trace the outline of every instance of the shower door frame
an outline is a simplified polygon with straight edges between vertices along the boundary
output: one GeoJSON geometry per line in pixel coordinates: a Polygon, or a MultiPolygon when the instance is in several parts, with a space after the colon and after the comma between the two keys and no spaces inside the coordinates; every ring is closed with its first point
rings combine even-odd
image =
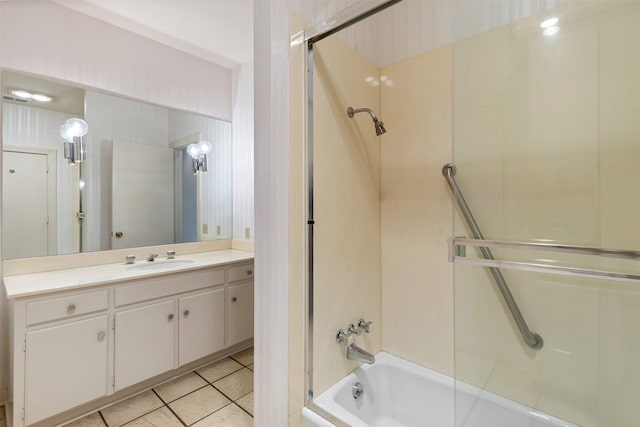
{"type": "Polygon", "coordinates": [[[306,286],[307,294],[305,306],[306,316],[306,331],[304,343],[305,353],[305,406],[317,414],[340,427],[350,427],[350,425],[320,407],[313,402],[313,365],[314,285],[314,219],[314,160],[313,151],[314,147],[313,94],[313,60],[314,56],[313,45],[319,41],[382,11],[402,1],[403,0],[379,0],[375,2],[358,2],[342,10],[336,14],[304,30],[304,37],[303,42],[306,46],[307,51],[306,64],[307,77],[305,85],[307,108],[305,117],[306,135],[305,153],[306,159],[306,203],[307,207],[306,230],[307,254],[306,261],[307,281],[306,286]]]}

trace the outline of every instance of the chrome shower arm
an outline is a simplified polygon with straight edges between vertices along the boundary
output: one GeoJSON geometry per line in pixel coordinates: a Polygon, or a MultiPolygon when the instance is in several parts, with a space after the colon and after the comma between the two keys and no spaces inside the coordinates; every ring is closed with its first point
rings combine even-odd
{"type": "Polygon", "coordinates": [[[367,108],[359,108],[355,109],[352,107],[348,107],[347,112],[348,116],[352,119],[355,114],[362,112],[366,112],[369,113],[372,118],[374,122],[380,121],[379,120],[376,115],[371,109],[367,108]]]}

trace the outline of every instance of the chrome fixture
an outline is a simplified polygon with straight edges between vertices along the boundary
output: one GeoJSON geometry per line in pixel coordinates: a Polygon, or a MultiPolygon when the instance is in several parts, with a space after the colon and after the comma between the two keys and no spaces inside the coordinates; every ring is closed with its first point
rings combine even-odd
{"type": "Polygon", "coordinates": [[[155,260],[158,256],[158,254],[156,254],[150,253],[148,257],[147,256],[147,261],[151,261],[151,262],[155,260]]]}
{"type": "Polygon", "coordinates": [[[361,108],[355,109],[349,106],[347,109],[347,113],[348,117],[353,118],[356,113],[365,112],[369,113],[373,120],[377,136],[383,135],[386,131],[383,122],[378,119],[376,115],[371,109],[367,108],[361,108]]]}
{"type": "Polygon", "coordinates": [[[361,398],[364,393],[364,391],[363,386],[361,382],[356,382],[352,387],[352,395],[354,399],[358,399],[361,398]]]}
{"type": "Polygon", "coordinates": [[[60,128],[60,135],[64,141],[64,156],[68,161],[69,164],[74,164],[83,162],[86,157],[86,148],[83,138],[88,132],[88,124],[83,120],[79,118],[70,118],[60,128]]]}
{"type": "Polygon", "coordinates": [[[336,341],[339,343],[344,342],[348,342],[348,338],[353,335],[360,336],[362,332],[370,333],[370,327],[373,322],[371,321],[366,321],[361,318],[358,323],[357,327],[353,324],[349,325],[346,330],[340,329],[336,336],[336,341]]]}
{"type": "Polygon", "coordinates": [[[348,338],[354,335],[359,336],[363,331],[368,334],[370,331],[370,327],[373,322],[360,319],[357,327],[353,324],[349,325],[346,330],[342,329],[339,330],[336,335],[336,342],[341,343],[347,343],[347,359],[372,364],[375,362],[375,356],[359,347],[354,343],[349,343],[348,338]]]}
{"type": "Polygon", "coordinates": [[[134,264],[135,262],[135,256],[133,255],[128,255],[124,258],[126,259],[126,264],[134,264]]]}
{"type": "Polygon", "coordinates": [[[347,346],[347,359],[365,363],[371,364],[375,363],[375,356],[372,354],[359,347],[354,343],[352,343],[347,346]]]}
{"type": "Polygon", "coordinates": [[[207,165],[208,155],[212,149],[211,143],[207,141],[199,141],[201,142],[189,144],[186,149],[187,154],[192,157],[193,174],[196,175],[199,170],[204,173],[208,173],[208,163],[207,165]]]}
{"type": "MultiPolygon", "coordinates": [[[[500,270],[495,267],[488,267],[518,328],[526,345],[533,349],[541,349],[543,346],[543,340],[540,335],[530,330],[500,270]]],[[[455,180],[456,169],[454,164],[450,163],[444,165],[442,172],[446,179],[452,191],[455,200],[475,239],[484,240],[483,236],[472,213],[455,180]]],[[[486,260],[494,260],[494,257],[490,249],[486,247],[480,247],[481,253],[486,260]]]]}
{"type": "Polygon", "coordinates": [[[173,250],[171,250],[166,252],[167,256],[167,259],[174,259],[176,254],[177,253],[173,250]]]}

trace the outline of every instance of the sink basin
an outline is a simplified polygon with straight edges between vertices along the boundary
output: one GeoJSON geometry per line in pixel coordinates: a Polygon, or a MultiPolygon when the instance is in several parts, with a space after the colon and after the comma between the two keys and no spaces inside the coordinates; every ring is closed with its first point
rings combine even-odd
{"type": "Polygon", "coordinates": [[[169,269],[179,267],[183,267],[193,263],[193,261],[187,260],[169,260],[165,261],[159,261],[147,262],[143,264],[134,265],[126,269],[130,270],[154,270],[169,269]]]}

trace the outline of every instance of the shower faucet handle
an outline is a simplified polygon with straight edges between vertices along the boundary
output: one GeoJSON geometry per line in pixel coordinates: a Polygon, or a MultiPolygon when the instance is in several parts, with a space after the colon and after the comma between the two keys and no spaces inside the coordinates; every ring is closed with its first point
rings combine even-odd
{"type": "MultiPolygon", "coordinates": [[[[364,330],[368,335],[370,332],[371,324],[374,322],[370,321],[365,321],[365,320],[361,318],[359,321],[358,325],[358,329],[361,331],[364,330]]],[[[360,333],[357,334],[360,335],[360,333]]]]}

